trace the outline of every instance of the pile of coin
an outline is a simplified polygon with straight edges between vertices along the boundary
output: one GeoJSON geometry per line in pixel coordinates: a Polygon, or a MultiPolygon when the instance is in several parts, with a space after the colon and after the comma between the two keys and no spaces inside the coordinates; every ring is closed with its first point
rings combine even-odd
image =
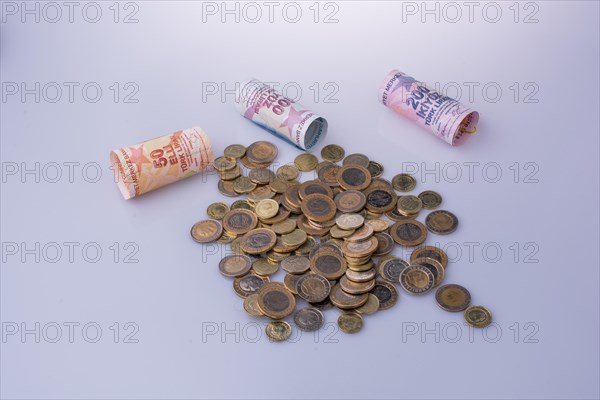
{"type": "Polygon", "coordinates": [[[428,232],[440,235],[450,234],[457,229],[458,219],[452,212],[438,209],[442,202],[441,194],[428,190],[416,196],[407,193],[416,188],[416,179],[409,174],[396,174],[391,182],[383,179],[383,166],[362,154],[345,155],[345,151],[338,145],[327,145],[321,150],[322,161],[312,154],[302,153],[291,163],[273,167],[279,150],[271,142],[259,141],[247,147],[237,144],[227,146],[223,155],[213,162],[219,176],[218,189],[225,197],[247,196],[228,205],[220,202],[209,205],[207,211],[210,219],[197,222],[191,229],[192,238],[199,243],[217,242],[230,245],[231,253],[220,260],[219,269],[224,276],[233,278],[234,292],[244,299],[244,308],[251,316],[272,318],[265,331],[273,341],[285,341],[293,331],[291,325],[282,319],[292,315],[297,328],[304,331],[318,330],[325,321],[323,310],[334,307],[342,311],[337,321],[340,329],[348,333],[358,332],[363,327],[363,316],[390,308],[398,301],[397,284],[409,294],[422,295],[437,287],[435,298],[441,309],[453,312],[464,311],[465,320],[473,326],[484,327],[491,323],[491,313],[482,306],[470,306],[471,297],[466,288],[455,284],[441,286],[449,260],[442,249],[424,245],[428,232]],[[415,247],[408,262],[392,255],[395,245],[415,247]],[[270,281],[280,268],[286,273],[282,282],[270,281]],[[422,210],[433,210],[426,216],[424,224],[416,220],[422,210]],[[297,300],[307,302],[306,306],[296,310],[297,300]],[[300,182],[301,173],[312,178],[300,182]]]}

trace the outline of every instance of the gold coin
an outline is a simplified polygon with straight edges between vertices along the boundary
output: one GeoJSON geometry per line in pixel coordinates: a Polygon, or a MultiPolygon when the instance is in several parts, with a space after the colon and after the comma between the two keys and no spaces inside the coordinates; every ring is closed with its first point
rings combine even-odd
{"type": "Polygon", "coordinates": [[[367,167],[369,163],[369,159],[366,155],[358,153],[354,153],[356,154],[351,154],[344,158],[343,162],[342,163],[344,166],[349,165],[357,165],[365,168],[367,167]]]}
{"type": "Polygon", "coordinates": [[[258,307],[258,296],[255,292],[255,294],[250,295],[244,299],[243,306],[244,309],[249,315],[257,317],[264,316],[258,307]]]}
{"type": "Polygon", "coordinates": [[[321,275],[329,280],[335,280],[344,275],[347,268],[346,260],[336,252],[323,249],[323,250],[318,251],[314,257],[310,258],[310,268],[313,273],[321,275]]]}
{"type": "Polygon", "coordinates": [[[272,225],[271,228],[275,233],[281,235],[290,233],[296,229],[296,220],[292,219],[287,219],[285,220],[280,222],[272,225]]]}
{"type": "Polygon", "coordinates": [[[274,247],[277,239],[276,234],[272,230],[264,228],[257,228],[248,232],[242,237],[240,246],[243,251],[248,254],[259,254],[267,252],[274,247]]]}
{"type": "Polygon", "coordinates": [[[395,190],[403,192],[408,192],[413,190],[416,186],[416,179],[412,176],[408,174],[402,173],[395,175],[392,179],[392,185],[395,190]]]}
{"type": "Polygon", "coordinates": [[[371,177],[369,172],[366,168],[359,165],[351,164],[344,166],[338,170],[337,175],[337,179],[339,184],[343,189],[348,190],[364,190],[370,185],[371,181],[371,177]]]}
{"type": "Polygon", "coordinates": [[[286,341],[291,335],[291,328],[290,324],[285,321],[273,321],[266,325],[265,331],[270,340],[275,342],[279,342],[286,341]]]}
{"type": "Polygon", "coordinates": [[[359,313],[355,312],[343,312],[339,317],[337,322],[339,327],[341,331],[351,334],[359,332],[363,326],[363,321],[362,317],[359,313]]]}
{"type": "Polygon", "coordinates": [[[410,259],[412,264],[416,258],[425,257],[432,258],[436,260],[441,263],[443,268],[445,269],[448,263],[448,257],[444,251],[436,247],[432,246],[423,246],[419,247],[412,252],[410,259]]]}
{"type": "Polygon", "coordinates": [[[312,180],[302,183],[299,188],[298,192],[300,199],[303,199],[309,195],[317,193],[325,195],[333,199],[333,192],[331,188],[318,180],[312,180]]]}
{"type": "Polygon", "coordinates": [[[329,232],[329,228],[316,228],[310,224],[309,224],[308,220],[306,216],[302,214],[298,218],[296,222],[297,222],[297,224],[298,228],[304,231],[309,235],[316,236],[322,236],[328,233],[329,232]]]}
{"type": "Polygon", "coordinates": [[[422,257],[423,258],[418,258],[414,260],[411,264],[420,265],[425,267],[430,270],[434,277],[434,281],[433,288],[437,287],[442,281],[445,275],[443,266],[440,262],[432,258],[422,257]]]}
{"type": "Polygon", "coordinates": [[[223,232],[222,234],[216,242],[222,244],[228,244],[232,242],[236,237],[236,235],[231,235],[228,233],[224,231],[223,232]]]}
{"type": "Polygon", "coordinates": [[[373,314],[378,311],[380,305],[379,300],[376,296],[370,293],[369,292],[367,302],[362,306],[356,309],[356,313],[357,312],[364,315],[368,315],[373,314]]]}
{"type": "Polygon", "coordinates": [[[269,166],[273,163],[271,162],[259,163],[249,160],[247,156],[246,155],[240,158],[240,160],[243,166],[249,169],[253,169],[267,167],[269,166]]]}
{"type": "Polygon", "coordinates": [[[307,233],[299,229],[296,229],[290,233],[282,235],[282,239],[285,244],[292,247],[294,246],[298,247],[302,245],[307,239],[307,233]]]}
{"type": "Polygon", "coordinates": [[[339,161],[343,159],[345,154],[344,149],[340,146],[335,144],[331,144],[323,147],[321,151],[321,156],[324,160],[329,161],[334,163],[339,161]]]}
{"type": "Polygon", "coordinates": [[[273,144],[269,142],[265,141],[258,141],[253,143],[247,148],[246,152],[246,156],[250,162],[265,164],[273,162],[277,156],[278,152],[277,147],[273,144]]]}
{"type": "Polygon", "coordinates": [[[453,232],[457,229],[458,225],[458,218],[452,213],[448,211],[442,210],[434,211],[427,215],[425,222],[428,230],[435,234],[444,235],[449,234],[453,232]]]}
{"type": "Polygon", "coordinates": [[[331,226],[330,232],[329,232],[332,238],[334,238],[341,239],[346,238],[354,234],[355,230],[343,230],[336,225],[332,227],[331,226]]]}
{"type": "Polygon", "coordinates": [[[194,241],[201,243],[207,243],[215,241],[220,237],[223,231],[223,227],[220,221],[212,219],[207,220],[199,221],[192,226],[191,231],[191,235],[194,241]]]}
{"type": "Polygon", "coordinates": [[[287,258],[281,261],[281,268],[285,271],[290,274],[303,274],[309,270],[310,266],[310,262],[307,256],[298,256],[294,255],[287,258]]]}
{"type": "Polygon", "coordinates": [[[243,255],[243,251],[241,249],[241,237],[236,237],[235,239],[231,241],[229,245],[232,253],[236,255],[243,255]]]}
{"type": "Polygon", "coordinates": [[[383,186],[375,186],[365,190],[364,194],[366,198],[366,207],[368,211],[380,214],[393,210],[396,206],[398,201],[398,197],[394,190],[383,186]]]}
{"type": "Polygon", "coordinates": [[[347,214],[343,214],[336,218],[335,222],[337,226],[341,229],[348,230],[352,230],[360,228],[364,223],[364,217],[358,214],[349,213],[347,214]]]}
{"type": "Polygon", "coordinates": [[[321,243],[313,247],[313,248],[309,254],[309,259],[313,260],[312,259],[320,254],[324,252],[333,252],[341,256],[343,255],[341,248],[338,244],[330,242],[325,242],[321,239],[321,243]]]}
{"type": "Polygon", "coordinates": [[[301,201],[299,197],[299,190],[300,184],[295,184],[288,187],[282,197],[282,205],[291,211],[297,214],[301,214],[301,201]]]}
{"type": "Polygon", "coordinates": [[[371,268],[364,271],[356,271],[349,269],[346,270],[345,275],[348,279],[354,282],[358,282],[360,283],[369,281],[375,278],[377,274],[377,270],[375,268],[371,268]]]}
{"type": "Polygon", "coordinates": [[[253,182],[257,184],[265,185],[269,183],[275,179],[275,174],[268,168],[264,167],[262,168],[251,169],[248,173],[248,178],[253,182]]]}
{"type": "Polygon", "coordinates": [[[390,234],[396,243],[402,246],[417,246],[421,244],[426,240],[427,234],[427,228],[421,223],[415,220],[397,221],[390,229],[390,234]]]}
{"type": "Polygon", "coordinates": [[[492,317],[491,312],[482,306],[471,306],[466,309],[464,313],[465,321],[471,326],[479,328],[483,328],[489,325],[492,321],[492,317]]]}
{"type": "Polygon", "coordinates": [[[218,184],[218,188],[219,192],[225,196],[230,197],[236,197],[240,195],[240,194],[234,191],[233,188],[233,182],[231,181],[227,181],[219,180],[218,184]]]}
{"type": "Polygon", "coordinates": [[[309,224],[315,227],[316,228],[330,228],[334,226],[335,226],[335,217],[330,220],[326,221],[318,222],[310,220],[308,220],[309,224]]]}
{"type": "Polygon", "coordinates": [[[235,293],[240,297],[244,298],[250,295],[254,294],[258,292],[260,288],[270,281],[269,277],[265,276],[261,276],[251,273],[234,279],[233,286],[235,293]]]}
{"type": "Polygon", "coordinates": [[[277,177],[288,181],[293,180],[297,178],[299,174],[299,170],[298,169],[295,165],[291,164],[287,164],[278,168],[275,174],[276,176],[277,177]]]}
{"type": "Polygon", "coordinates": [[[360,294],[367,293],[373,289],[375,285],[375,278],[369,281],[361,282],[355,282],[349,279],[345,275],[340,278],[339,282],[340,286],[346,293],[353,294],[360,294]]]}
{"type": "Polygon", "coordinates": [[[371,174],[372,179],[373,178],[378,178],[382,176],[384,170],[383,166],[379,163],[374,161],[369,161],[367,168],[371,174]]]}
{"type": "Polygon", "coordinates": [[[364,241],[368,239],[372,236],[373,236],[374,232],[373,228],[370,226],[365,224],[363,226],[356,230],[354,234],[344,239],[350,242],[359,242],[364,241]]]}
{"type": "Polygon", "coordinates": [[[272,199],[275,195],[275,193],[269,188],[271,187],[264,185],[266,186],[258,186],[247,195],[247,199],[251,201],[258,202],[262,200],[268,199],[272,199]]]}
{"type": "Polygon", "coordinates": [[[317,157],[309,153],[304,153],[297,156],[294,161],[294,165],[302,172],[306,172],[314,170],[318,166],[318,161],[317,157]]]}
{"type": "Polygon", "coordinates": [[[301,275],[297,274],[293,274],[287,273],[285,276],[283,281],[284,285],[288,291],[294,294],[297,294],[297,290],[296,288],[297,282],[304,274],[301,275]]]}
{"type": "Polygon", "coordinates": [[[363,262],[361,263],[351,263],[347,258],[347,264],[348,270],[352,270],[354,272],[360,273],[368,271],[374,268],[374,263],[370,256],[363,262]]]}
{"type": "Polygon", "coordinates": [[[252,266],[252,262],[248,256],[235,254],[236,255],[229,255],[223,258],[219,263],[219,270],[221,274],[227,277],[236,277],[243,276],[251,270],[252,266]]]}
{"type": "Polygon", "coordinates": [[[317,168],[317,175],[319,180],[328,186],[333,187],[338,187],[339,183],[337,179],[337,174],[341,166],[332,163],[326,162],[328,164],[319,165],[317,168]]]}
{"type": "Polygon", "coordinates": [[[310,303],[318,303],[328,298],[331,290],[331,285],[329,281],[321,275],[315,274],[306,274],[300,277],[296,283],[296,289],[298,296],[310,303]]]}
{"type": "Polygon", "coordinates": [[[293,294],[288,291],[282,283],[275,282],[271,282],[263,285],[258,292],[258,305],[263,314],[273,319],[281,319],[293,313],[296,303],[293,294]]]}
{"type": "Polygon", "coordinates": [[[277,263],[277,264],[289,256],[289,253],[278,253],[273,250],[272,250],[267,253],[267,258],[270,262],[277,263]]]}
{"type": "Polygon", "coordinates": [[[393,251],[395,244],[394,240],[389,234],[381,232],[373,234],[378,241],[378,246],[374,254],[376,256],[383,256],[389,254],[393,251]]]}
{"type": "Polygon", "coordinates": [[[279,264],[269,262],[269,260],[265,258],[259,258],[252,263],[252,268],[254,272],[258,275],[263,276],[267,276],[275,274],[279,268],[279,264]]]}
{"type": "Polygon", "coordinates": [[[379,218],[375,218],[375,219],[366,220],[364,224],[371,226],[376,233],[383,232],[385,232],[389,227],[389,222],[385,220],[379,218]]]}
{"type": "Polygon", "coordinates": [[[306,255],[310,254],[311,250],[316,247],[317,243],[313,237],[309,236],[304,244],[298,248],[295,252],[296,255],[306,255]]]}
{"type": "Polygon", "coordinates": [[[395,283],[399,283],[399,278],[402,271],[410,265],[406,261],[393,256],[385,259],[380,259],[378,267],[378,272],[380,277],[389,282],[395,283]]]}
{"type": "Polygon", "coordinates": [[[397,208],[396,208],[391,211],[384,214],[389,218],[394,221],[398,221],[413,220],[418,216],[418,212],[417,214],[412,214],[407,216],[403,215],[399,212],[397,208]]]}
{"type": "Polygon", "coordinates": [[[400,275],[399,281],[403,289],[412,294],[424,294],[430,291],[433,287],[435,280],[434,276],[429,269],[422,265],[415,264],[403,269],[400,275]]]}
{"type": "Polygon", "coordinates": [[[364,194],[357,190],[346,190],[348,191],[343,191],[337,194],[334,199],[337,209],[342,212],[347,213],[354,213],[363,209],[366,204],[367,200],[364,194]]]}
{"type": "Polygon", "coordinates": [[[224,153],[225,157],[236,159],[238,159],[244,156],[246,152],[246,147],[240,144],[233,144],[228,146],[224,149],[224,153]]]}
{"type": "Polygon", "coordinates": [[[384,281],[377,281],[371,293],[377,297],[380,303],[379,310],[383,310],[388,309],[395,305],[398,299],[398,293],[394,285],[388,282],[384,281]]]}
{"type": "Polygon", "coordinates": [[[238,166],[240,165],[235,165],[232,169],[224,171],[217,171],[218,174],[222,181],[231,181],[241,176],[242,172],[242,169],[238,166]]]}
{"type": "Polygon", "coordinates": [[[219,172],[224,172],[232,169],[236,167],[237,163],[235,159],[230,158],[226,157],[219,157],[214,160],[213,165],[215,169],[219,172]]]}
{"type": "Polygon", "coordinates": [[[233,183],[233,187],[234,191],[235,191],[242,194],[250,192],[256,188],[256,183],[252,182],[248,177],[243,176],[239,176],[239,177],[235,179],[233,183]]]}
{"type": "Polygon", "coordinates": [[[258,202],[255,208],[255,211],[258,217],[262,220],[268,219],[273,217],[277,215],[279,211],[279,203],[272,199],[266,199],[258,202]]]}
{"type": "Polygon", "coordinates": [[[418,213],[422,207],[422,203],[419,197],[411,195],[406,195],[398,198],[397,207],[398,211],[402,214],[406,216],[406,215],[410,215],[418,213]]]}
{"type": "Polygon", "coordinates": [[[329,298],[332,303],[337,307],[341,309],[355,309],[363,305],[367,302],[368,298],[368,294],[353,295],[346,292],[342,290],[338,282],[331,290],[329,298]]]}
{"type": "Polygon", "coordinates": [[[239,235],[244,234],[255,228],[258,222],[257,216],[251,211],[244,209],[234,209],[226,213],[223,219],[223,226],[225,230],[229,233],[239,235]]]}
{"type": "Polygon", "coordinates": [[[442,198],[440,194],[436,192],[432,191],[424,191],[418,195],[422,202],[422,207],[429,210],[438,208],[442,202],[442,198]]]}
{"type": "Polygon", "coordinates": [[[451,312],[457,312],[465,310],[469,306],[471,299],[471,295],[467,289],[457,284],[449,284],[440,287],[436,292],[435,297],[438,304],[443,310],[451,312]]]}
{"type": "Polygon", "coordinates": [[[218,203],[213,203],[207,207],[207,213],[210,218],[218,220],[222,220],[224,216],[230,209],[228,205],[222,202],[216,202],[218,203]]]}
{"type": "Polygon", "coordinates": [[[375,252],[378,246],[378,240],[374,237],[370,237],[369,239],[361,242],[353,242],[345,241],[342,245],[342,249],[343,253],[347,256],[356,258],[365,257],[369,256],[375,252]]]}
{"type": "Polygon", "coordinates": [[[314,331],[319,330],[322,326],[324,322],[324,316],[322,312],[318,309],[314,307],[307,307],[297,311],[294,315],[294,322],[298,328],[304,331],[314,331]]]}
{"type": "Polygon", "coordinates": [[[316,193],[307,196],[302,200],[301,209],[305,216],[311,220],[318,222],[330,221],[336,214],[336,206],[333,200],[325,195],[316,193]]]}
{"type": "Polygon", "coordinates": [[[248,210],[254,212],[254,207],[252,203],[251,203],[246,199],[239,199],[241,200],[237,200],[231,204],[230,210],[243,209],[248,210]]]}
{"type": "Polygon", "coordinates": [[[283,221],[290,217],[290,211],[286,209],[283,207],[279,207],[278,212],[274,217],[266,219],[262,219],[261,221],[265,224],[275,224],[283,221]]]}
{"type": "Polygon", "coordinates": [[[284,242],[281,236],[277,236],[277,240],[275,245],[272,250],[278,253],[284,253],[288,254],[296,250],[299,246],[291,246],[285,243],[284,242]]]}
{"type": "Polygon", "coordinates": [[[289,181],[278,177],[269,183],[269,186],[271,190],[277,193],[285,193],[288,188],[294,184],[289,181]]]}

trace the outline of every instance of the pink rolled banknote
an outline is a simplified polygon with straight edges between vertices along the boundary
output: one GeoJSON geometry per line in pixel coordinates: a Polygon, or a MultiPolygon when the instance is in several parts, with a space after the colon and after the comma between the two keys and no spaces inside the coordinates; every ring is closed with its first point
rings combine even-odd
{"type": "Polygon", "coordinates": [[[309,151],[315,146],[318,141],[326,135],[328,125],[326,120],[300,104],[284,96],[266,84],[254,79],[250,79],[239,86],[236,97],[236,107],[243,116],[268,130],[275,135],[287,141],[304,150],[309,151]]]}
{"type": "Polygon", "coordinates": [[[379,100],[386,106],[403,115],[412,121],[425,128],[441,139],[453,146],[461,144],[470,134],[475,133],[480,114],[462,105],[458,101],[439,93],[413,78],[397,70],[392,70],[385,78],[379,90],[379,100]]]}
{"type": "Polygon", "coordinates": [[[131,146],[113,150],[110,155],[112,165],[115,171],[115,176],[119,190],[125,199],[129,199],[191,176],[207,169],[214,160],[214,155],[208,138],[201,128],[193,127],[131,146]]]}

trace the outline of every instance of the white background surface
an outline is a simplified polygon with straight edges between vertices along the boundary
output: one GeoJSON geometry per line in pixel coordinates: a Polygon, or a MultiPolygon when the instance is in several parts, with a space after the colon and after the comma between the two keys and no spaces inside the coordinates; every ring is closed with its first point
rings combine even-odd
{"type": "Polygon", "coordinates": [[[138,2],[126,9],[122,2],[117,24],[110,2],[101,3],[102,17],[98,23],[85,22],[79,5],[70,24],[66,7],[57,24],[3,13],[1,48],[3,98],[1,106],[2,218],[1,319],[4,334],[1,355],[1,395],[6,398],[281,398],[599,398],[598,111],[598,2],[536,1],[529,5],[498,2],[502,15],[497,23],[487,22],[482,11],[488,3],[477,3],[472,23],[463,4],[459,21],[439,2],[439,19],[398,2],[337,2],[322,11],[316,24],[310,2],[299,3],[303,13],[299,23],[287,23],[278,7],[270,24],[265,5],[261,22],[248,23],[250,8],[236,24],[234,16],[204,15],[202,2],[138,2]],[[317,337],[306,333],[294,343],[272,344],[263,335],[252,344],[259,323],[245,314],[229,280],[217,273],[220,256],[193,242],[188,231],[210,203],[221,200],[215,175],[199,176],[128,202],[121,198],[109,169],[108,151],[198,124],[208,133],[217,154],[229,143],[272,140],[280,147],[279,163],[290,162],[300,152],[237,115],[231,96],[202,96],[210,82],[230,88],[248,76],[303,89],[300,101],[329,120],[330,131],[323,144],[340,143],[348,153],[362,152],[385,165],[385,178],[417,166],[418,191],[432,188],[444,195],[444,206],[460,217],[460,229],[449,237],[430,235],[426,243],[444,245],[452,259],[444,282],[461,284],[470,289],[474,302],[492,310],[496,328],[472,333],[462,323],[462,315],[443,312],[436,306],[433,293],[417,298],[402,292],[395,308],[366,317],[363,332],[350,336],[334,330],[337,311],[326,312],[328,325],[317,337]],[[463,88],[461,100],[482,113],[478,132],[461,148],[452,148],[376,102],[378,84],[392,67],[425,81],[463,88]],[[79,82],[71,103],[66,91],[56,104],[32,95],[7,95],[7,81],[26,85],[79,82]],[[104,90],[96,104],[83,99],[80,87],[94,81],[104,90]],[[90,243],[103,251],[98,263],[85,261],[81,249],[90,243]],[[102,327],[102,337],[89,344],[81,329],[89,323],[102,327]],[[125,83],[137,84],[136,103],[124,103],[125,83]],[[6,334],[13,327],[34,329],[40,323],[39,344],[34,334],[6,334]],[[121,23],[124,15],[137,9],[137,23],[121,23]],[[39,261],[22,250],[40,244],[39,261]],[[58,242],[64,253],[53,263],[52,245],[58,242]],[[117,81],[122,90],[115,104],[110,86],[117,81]],[[324,15],[336,10],[337,23],[322,23],[324,15]],[[78,243],[71,261],[64,242],[78,243]],[[203,327],[219,327],[219,333],[203,337],[203,327]],[[135,325],[137,343],[123,343],[135,325]],[[71,343],[66,322],[78,323],[71,343]],[[124,263],[125,255],[135,249],[135,263],[124,263]],[[53,343],[55,323],[62,327],[62,335],[53,343]],[[95,166],[100,164],[102,175],[94,184],[95,166]],[[38,162],[39,174],[21,174],[23,169],[35,169],[38,162]],[[17,254],[7,251],[13,242],[19,246],[17,254]],[[72,183],[65,162],[74,166],[72,183]],[[61,175],[55,184],[56,167],[59,163],[61,175]],[[317,82],[319,97],[309,88],[317,82]],[[528,14],[538,22],[523,23],[528,14]],[[329,101],[323,95],[337,88],[329,101]],[[115,344],[114,322],[120,334],[115,344]],[[121,249],[116,258],[111,245],[121,249]],[[475,88],[469,99],[468,84],[475,88]]]}

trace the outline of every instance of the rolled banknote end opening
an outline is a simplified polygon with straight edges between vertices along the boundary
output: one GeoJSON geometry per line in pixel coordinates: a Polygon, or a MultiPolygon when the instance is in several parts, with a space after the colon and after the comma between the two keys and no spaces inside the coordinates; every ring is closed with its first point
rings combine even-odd
{"type": "Polygon", "coordinates": [[[326,135],[328,124],[324,118],[309,110],[305,107],[291,99],[287,98],[266,84],[256,79],[252,78],[240,84],[236,91],[235,106],[239,113],[256,124],[268,130],[273,134],[306,151],[311,151],[320,140],[326,135]]]}
{"type": "Polygon", "coordinates": [[[315,115],[311,122],[309,118],[308,127],[304,136],[304,141],[303,146],[298,146],[307,151],[311,151],[318,142],[326,136],[328,126],[328,122],[323,118],[315,115]]]}
{"type": "Polygon", "coordinates": [[[111,165],[113,170],[117,186],[124,199],[127,200],[134,196],[136,190],[130,190],[130,189],[126,182],[133,182],[131,179],[131,175],[129,171],[125,171],[124,165],[128,165],[121,158],[120,160],[118,152],[122,149],[116,149],[118,150],[113,150],[110,154],[111,165]]]}
{"type": "Polygon", "coordinates": [[[476,128],[479,120],[479,114],[477,111],[473,111],[465,116],[465,117],[461,122],[453,137],[452,146],[456,146],[462,144],[468,137],[476,132],[476,128]]]}

